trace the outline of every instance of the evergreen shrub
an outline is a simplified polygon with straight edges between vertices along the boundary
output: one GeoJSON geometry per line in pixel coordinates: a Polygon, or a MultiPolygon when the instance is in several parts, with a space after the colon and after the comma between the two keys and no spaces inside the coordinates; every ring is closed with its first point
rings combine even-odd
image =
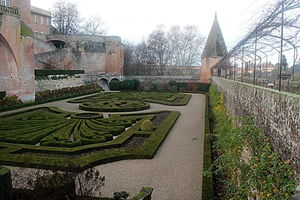
{"type": "Polygon", "coordinates": [[[12,199],[12,181],[10,169],[6,167],[2,166],[0,166],[0,200],[7,200],[12,199]]]}
{"type": "Polygon", "coordinates": [[[150,120],[147,120],[143,121],[143,122],[141,126],[141,130],[144,131],[152,131],[153,129],[153,124],[150,120]]]}
{"type": "Polygon", "coordinates": [[[131,80],[134,82],[134,90],[137,90],[138,89],[140,85],[140,81],[138,79],[135,78],[131,80]]]}
{"type": "Polygon", "coordinates": [[[121,89],[128,90],[133,90],[135,85],[134,86],[134,81],[131,79],[125,79],[125,80],[121,82],[121,89]]]}
{"type": "Polygon", "coordinates": [[[75,199],[76,196],[75,183],[74,177],[71,174],[67,173],[65,174],[52,174],[40,177],[36,180],[34,189],[37,196],[41,199],[48,199],[65,200],[67,196],[67,199],[75,199]]]}
{"type": "Polygon", "coordinates": [[[117,90],[121,90],[121,82],[119,81],[113,80],[115,81],[111,81],[109,84],[109,85],[110,90],[114,90],[113,91],[117,90]]]}

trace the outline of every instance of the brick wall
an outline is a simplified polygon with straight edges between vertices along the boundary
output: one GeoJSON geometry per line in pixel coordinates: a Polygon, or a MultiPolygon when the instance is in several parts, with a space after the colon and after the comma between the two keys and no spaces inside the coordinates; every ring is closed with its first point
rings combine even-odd
{"type": "Polygon", "coordinates": [[[257,126],[263,128],[265,132],[269,137],[276,151],[281,155],[283,160],[289,160],[293,168],[295,180],[300,181],[300,124],[300,95],[283,92],[279,92],[275,90],[243,83],[233,81],[217,77],[213,77],[213,83],[217,85],[219,90],[223,95],[226,106],[229,113],[234,116],[243,116],[248,115],[252,116],[257,126]]]}

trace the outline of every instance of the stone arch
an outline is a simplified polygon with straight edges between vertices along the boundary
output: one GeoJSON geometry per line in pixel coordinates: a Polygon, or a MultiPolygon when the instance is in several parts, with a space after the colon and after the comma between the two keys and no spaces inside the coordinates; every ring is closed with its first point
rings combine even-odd
{"type": "Polygon", "coordinates": [[[17,60],[11,47],[7,41],[3,36],[4,35],[0,34],[0,64],[1,62],[0,69],[1,73],[0,74],[0,91],[8,91],[8,95],[10,95],[16,93],[16,88],[20,88],[20,83],[18,67],[17,60]]]}
{"type": "Polygon", "coordinates": [[[0,43],[1,43],[6,47],[13,57],[16,64],[18,64],[16,57],[13,50],[6,39],[5,38],[0,32],[0,43]]]}
{"type": "Polygon", "coordinates": [[[58,39],[51,39],[47,41],[47,43],[51,43],[57,48],[64,48],[66,43],[65,41],[58,39]]]}
{"type": "Polygon", "coordinates": [[[100,80],[98,82],[101,87],[106,91],[109,91],[109,83],[107,79],[105,78],[100,78],[100,80]]]}
{"type": "Polygon", "coordinates": [[[110,82],[113,81],[121,81],[117,78],[115,77],[111,79],[110,82]]]}

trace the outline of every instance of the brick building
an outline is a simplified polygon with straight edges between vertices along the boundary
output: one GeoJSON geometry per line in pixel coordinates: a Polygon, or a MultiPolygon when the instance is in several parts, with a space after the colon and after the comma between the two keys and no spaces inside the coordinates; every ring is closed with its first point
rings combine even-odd
{"type": "Polygon", "coordinates": [[[1,0],[0,11],[0,72],[0,91],[5,91],[9,95],[16,95],[25,101],[33,101],[35,97],[34,83],[34,58],[33,35],[30,24],[31,25],[30,0],[1,0]]]}
{"type": "Polygon", "coordinates": [[[45,10],[32,6],[31,7],[31,17],[32,21],[31,22],[32,30],[35,32],[37,32],[45,34],[50,34],[51,20],[51,12],[45,10]]]}
{"type": "Polygon", "coordinates": [[[116,36],[99,36],[77,35],[66,36],[64,35],[50,35],[51,21],[51,13],[42,9],[32,7],[29,0],[0,0],[0,87],[0,91],[5,91],[7,95],[17,95],[24,101],[33,101],[35,98],[35,84],[34,69],[52,69],[84,69],[86,75],[94,74],[123,74],[124,52],[124,47],[121,42],[121,38],[116,36]]]}

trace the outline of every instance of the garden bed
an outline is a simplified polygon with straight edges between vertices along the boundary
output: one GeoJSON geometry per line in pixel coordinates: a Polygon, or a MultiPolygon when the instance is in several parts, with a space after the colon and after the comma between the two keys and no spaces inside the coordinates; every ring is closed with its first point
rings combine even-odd
{"type": "Polygon", "coordinates": [[[45,107],[3,116],[1,116],[0,127],[0,165],[6,165],[47,169],[56,169],[70,171],[80,171],[96,165],[126,159],[130,159],[153,158],[155,154],[164,140],[179,116],[179,112],[171,111],[165,111],[125,114],[119,115],[111,114],[109,118],[102,118],[102,114],[92,113],[80,114],[65,112],[57,108],[49,107],[45,107]],[[153,121],[154,127],[153,131],[141,131],[141,126],[144,120],[149,120],[153,121]],[[78,116],[74,118],[69,116],[78,116]]]}
{"type": "Polygon", "coordinates": [[[96,95],[90,97],[80,98],[73,100],[67,101],[70,103],[80,103],[79,107],[81,110],[101,112],[128,112],[149,109],[150,107],[150,103],[155,103],[172,106],[185,106],[192,96],[188,94],[176,93],[138,92],[121,92],[119,93],[107,93],[96,95]]]}

